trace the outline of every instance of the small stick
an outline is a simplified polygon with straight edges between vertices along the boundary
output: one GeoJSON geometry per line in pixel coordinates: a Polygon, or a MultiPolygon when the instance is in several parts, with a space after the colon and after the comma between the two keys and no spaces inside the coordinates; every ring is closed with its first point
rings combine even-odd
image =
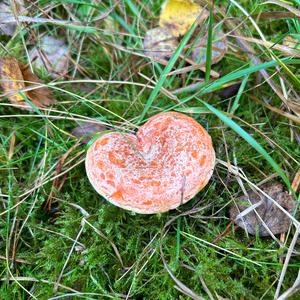
{"type": "Polygon", "coordinates": [[[16,259],[11,258],[7,258],[4,256],[0,255],[0,259],[4,260],[8,260],[7,259],[11,261],[17,262],[18,263],[22,263],[26,264],[31,265],[32,263],[23,259],[14,258],[16,259]]]}

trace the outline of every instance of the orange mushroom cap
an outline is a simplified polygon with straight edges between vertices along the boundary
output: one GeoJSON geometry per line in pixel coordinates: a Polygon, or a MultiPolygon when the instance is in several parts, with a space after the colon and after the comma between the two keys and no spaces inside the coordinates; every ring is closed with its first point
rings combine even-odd
{"type": "Polygon", "coordinates": [[[177,207],[193,198],[208,182],[213,172],[215,161],[215,154],[210,136],[204,128],[192,118],[178,112],[166,112],[154,116],[139,129],[136,135],[125,133],[114,132],[105,134],[96,140],[87,152],[86,163],[86,172],[91,183],[97,192],[115,205],[128,210],[144,214],[150,214],[164,212],[177,207]]]}

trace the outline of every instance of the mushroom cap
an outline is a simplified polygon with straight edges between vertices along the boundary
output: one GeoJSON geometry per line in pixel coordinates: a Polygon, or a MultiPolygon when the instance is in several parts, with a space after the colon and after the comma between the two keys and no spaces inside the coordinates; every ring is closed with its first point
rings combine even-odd
{"type": "Polygon", "coordinates": [[[105,134],[96,140],[87,152],[86,161],[86,172],[91,183],[97,192],[113,204],[122,208],[142,214],[151,214],[163,212],[173,209],[193,198],[208,182],[213,172],[215,161],[215,154],[210,136],[204,128],[192,118],[178,112],[167,112],[156,115],[140,127],[136,135],[125,133],[114,132],[105,134]]]}

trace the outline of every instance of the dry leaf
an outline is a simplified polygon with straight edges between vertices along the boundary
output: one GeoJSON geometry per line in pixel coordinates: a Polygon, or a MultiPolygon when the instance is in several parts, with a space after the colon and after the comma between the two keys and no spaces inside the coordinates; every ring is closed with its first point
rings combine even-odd
{"type": "Polygon", "coordinates": [[[12,6],[10,5],[15,5],[15,12],[20,15],[25,13],[24,5],[23,0],[6,1],[2,1],[0,0],[0,34],[8,35],[9,36],[13,36],[15,32],[17,26],[17,22],[5,23],[3,23],[4,20],[15,15],[13,13],[12,6]]]}
{"type": "Polygon", "coordinates": [[[151,57],[154,61],[158,61],[162,63],[166,64],[168,60],[174,52],[178,44],[178,40],[172,36],[171,32],[166,28],[157,27],[148,31],[145,36],[143,46],[145,51],[145,55],[151,57]]]}
{"type": "Polygon", "coordinates": [[[21,94],[13,93],[19,90],[21,90],[25,88],[25,84],[23,81],[23,77],[21,69],[20,69],[18,61],[14,58],[3,58],[5,59],[0,59],[0,73],[1,85],[5,93],[9,93],[12,94],[8,96],[10,101],[15,104],[17,104],[24,101],[24,97],[21,94]]]}
{"type": "Polygon", "coordinates": [[[22,92],[23,96],[19,91],[24,89],[30,87],[40,86],[40,83],[42,83],[37,76],[32,73],[28,67],[20,63],[14,58],[4,58],[0,60],[0,83],[3,89],[10,101],[14,104],[22,104],[27,109],[32,110],[31,106],[25,101],[27,96],[37,107],[42,107],[46,106],[55,102],[55,100],[53,99],[51,91],[46,87],[41,87],[37,89],[30,90],[22,92]],[[39,83],[38,85],[31,82],[39,83]]]}
{"type": "MultiPolygon", "coordinates": [[[[215,64],[217,63],[223,58],[227,51],[227,40],[225,35],[222,30],[218,29],[214,29],[216,30],[213,32],[212,51],[212,59],[211,64],[215,64]]],[[[200,65],[205,65],[206,61],[207,41],[208,37],[206,33],[204,37],[200,37],[191,53],[191,59],[195,62],[200,65]]]]}
{"type": "Polygon", "coordinates": [[[82,124],[75,128],[71,131],[72,135],[73,135],[79,138],[85,137],[81,142],[86,144],[87,143],[93,138],[92,134],[99,132],[108,130],[108,128],[102,124],[92,123],[84,123],[86,124],[82,124]]]}
{"type": "Polygon", "coordinates": [[[239,83],[234,83],[230,85],[226,86],[219,91],[218,94],[219,95],[221,99],[228,99],[236,95],[237,95],[238,92],[241,85],[241,82],[237,82],[239,83]]]}
{"type": "Polygon", "coordinates": [[[34,67],[39,69],[42,68],[46,68],[52,77],[54,78],[66,75],[68,71],[69,59],[69,49],[65,43],[64,40],[60,39],[50,36],[45,36],[41,38],[39,47],[34,47],[29,53],[30,58],[34,67]]]}
{"type": "MultiPolygon", "coordinates": [[[[196,20],[201,13],[203,9],[201,6],[191,0],[168,0],[163,4],[160,16],[159,24],[161,27],[165,27],[169,29],[172,34],[177,37],[184,35],[188,31],[191,26],[196,20]]],[[[202,17],[199,21],[201,24],[209,15],[206,9],[202,14],[202,17]]]]}
{"type": "MultiPolygon", "coordinates": [[[[257,192],[252,191],[248,192],[249,198],[246,196],[239,197],[234,205],[230,208],[230,218],[239,226],[246,230],[250,234],[255,235],[257,231],[260,236],[269,236],[270,234],[263,224],[258,216],[259,215],[269,229],[274,235],[286,232],[290,225],[290,218],[269,199],[257,191],[257,192]],[[255,206],[255,210],[250,208],[252,205],[255,206]]],[[[292,214],[297,203],[293,200],[293,197],[283,190],[283,185],[279,183],[264,184],[260,188],[287,211],[292,214]]]]}

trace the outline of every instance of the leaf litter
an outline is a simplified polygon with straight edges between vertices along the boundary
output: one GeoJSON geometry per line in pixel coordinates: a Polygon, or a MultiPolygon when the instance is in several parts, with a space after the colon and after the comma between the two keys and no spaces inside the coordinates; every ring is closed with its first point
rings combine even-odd
{"type": "Polygon", "coordinates": [[[87,144],[94,136],[92,135],[98,132],[107,131],[108,129],[105,125],[101,124],[93,123],[83,123],[85,124],[80,124],[79,126],[71,130],[72,135],[78,138],[80,138],[82,143],[87,144]]]}
{"type": "MultiPolygon", "coordinates": [[[[153,59],[154,61],[166,64],[175,51],[183,35],[187,32],[194,22],[198,22],[198,27],[195,31],[194,37],[191,41],[195,44],[190,54],[186,59],[184,60],[190,64],[199,66],[205,66],[206,62],[206,55],[208,39],[207,28],[205,28],[205,22],[209,15],[207,10],[191,0],[168,0],[163,4],[159,21],[159,27],[148,30],[145,35],[143,45],[145,55],[153,59]],[[201,31],[205,32],[196,41],[195,38],[196,34],[201,31]],[[200,17],[200,21],[196,19],[200,17]]],[[[216,64],[221,60],[228,51],[227,40],[226,36],[220,26],[215,26],[213,32],[212,55],[211,64],[216,64]]],[[[189,47],[184,50],[188,51],[189,47]]]]}
{"type": "Polygon", "coordinates": [[[4,35],[13,36],[17,27],[17,22],[15,21],[8,23],[4,22],[7,18],[14,17],[14,9],[16,14],[21,15],[25,13],[26,9],[24,8],[24,4],[23,0],[6,1],[2,1],[0,0],[0,35],[4,35]]]}
{"type": "Polygon", "coordinates": [[[172,56],[178,45],[178,40],[171,33],[167,28],[157,27],[149,30],[146,34],[144,40],[144,46],[145,54],[150,57],[155,61],[160,62],[163,64],[167,64],[168,59],[172,56]]]}
{"type": "Polygon", "coordinates": [[[42,82],[36,75],[32,73],[29,67],[19,62],[14,58],[2,58],[0,61],[0,83],[6,95],[12,104],[21,104],[20,108],[31,110],[33,109],[26,101],[26,97],[36,106],[41,108],[47,106],[56,102],[54,98],[50,89],[46,86],[42,86],[42,82]],[[34,89],[27,89],[32,88],[34,89]]]}
{"type": "Polygon", "coordinates": [[[69,49],[64,40],[62,39],[51,36],[43,36],[40,40],[40,45],[32,48],[29,54],[33,66],[38,69],[46,69],[53,78],[64,76],[68,73],[69,59],[70,58],[69,49]]]}
{"type": "MultiPolygon", "coordinates": [[[[230,209],[230,218],[240,227],[246,230],[250,234],[254,235],[257,233],[261,236],[268,236],[271,234],[264,225],[264,223],[274,235],[286,232],[289,228],[291,221],[288,215],[286,214],[279,208],[268,198],[258,191],[250,191],[247,196],[242,196],[237,199],[235,204],[230,209]]],[[[289,213],[292,214],[296,206],[296,203],[291,195],[284,191],[282,184],[277,182],[265,184],[259,188],[262,190],[278,203],[284,209],[289,213]]]]}

